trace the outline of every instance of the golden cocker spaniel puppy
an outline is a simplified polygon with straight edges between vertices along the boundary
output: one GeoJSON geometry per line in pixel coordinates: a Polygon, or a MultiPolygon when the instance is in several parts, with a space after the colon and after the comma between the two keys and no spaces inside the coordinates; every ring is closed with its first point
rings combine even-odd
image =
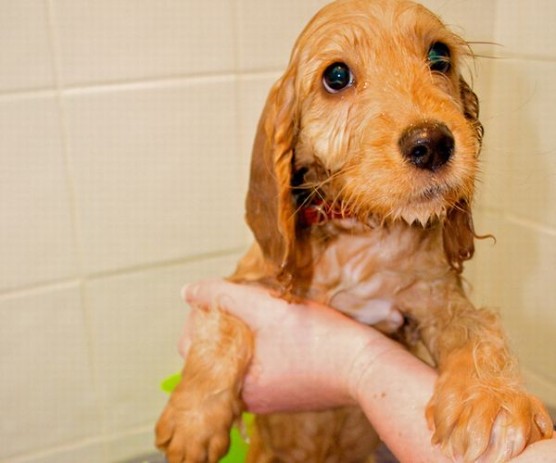
{"type": "MultiPolygon", "coordinates": [[[[247,221],[257,239],[230,279],[274,287],[283,297],[313,299],[327,304],[364,323],[375,324],[410,345],[407,333],[417,333],[432,357],[440,375],[426,412],[434,439],[448,454],[459,455],[469,462],[477,460],[489,447],[505,442],[504,459],[520,453],[526,444],[552,435],[552,423],[542,404],[524,390],[496,314],[474,307],[465,295],[460,277],[464,261],[473,256],[475,235],[470,211],[483,129],[478,119],[478,99],[461,76],[462,60],[471,54],[467,44],[424,7],[407,0],[339,0],[323,8],[306,27],[295,44],[287,70],[272,88],[261,118],[253,150],[250,182],[247,200],[247,221]]],[[[253,335],[241,321],[212,307],[210,317],[190,348],[182,379],[157,425],[157,445],[166,452],[170,463],[216,462],[227,450],[230,427],[242,412],[241,386],[253,352],[253,335]]],[[[363,462],[373,452],[373,430],[359,409],[344,408],[318,413],[285,414],[257,417],[248,462],[363,462]],[[316,437],[307,435],[307,429],[327,429],[316,437]],[[350,427],[338,426],[349,419],[350,427]]]]}

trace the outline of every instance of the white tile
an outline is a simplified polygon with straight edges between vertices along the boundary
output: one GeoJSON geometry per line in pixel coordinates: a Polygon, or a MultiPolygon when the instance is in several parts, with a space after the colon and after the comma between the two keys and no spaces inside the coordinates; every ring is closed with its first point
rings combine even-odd
{"type": "Polygon", "coordinates": [[[525,370],[524,374],[526,381],[526,385],[529,391],[541,399],[547,406],[552,408],[552,410],[556,410],[556,382],[552,381],[548,381],[545,377],[525,370]]]}
{"type": "MultiPolygon", "coordinates": [[[[319,9],[329,2],[320,0],[287,0],[279,2],[271,0],[239,0],[239,23],[238,27],[239,39],[239,65],[241,70],[258,70],[283,69],[287,64],[293,44],[306,24],[319,9]]],[[[457,33],[462,35],[467,40],[479,42],[493,41],[493,35],[496,2],[487,2],[476,0],[464,2],[447,2],[443,0],[430,0],[423,3],[436,13],[457,33]]],[[[477,45],[478,50],[485,46],[477,45]]]]}
{"type": "Polygon", "coordinates": [[[532,0],[528,1],[516,0],[504,0],[498,2],[496,28],[496,41],[503,46],[502,52],[507,56],[524,55],[547,58],[556,58],[556,40],[554,40],[554,21],[556,17],[556,3],[552,0],[532,0]]]}
{"type": "Polygon", "coordinates": [[[85,324],[79,290],[77,286],[66,286],[47,292],[39,292],[15,298],[5,298],[0,301],[0,399],[2,407],[0,460],[21,453],[34,451],[73,441],[99,433],[99,405],[94,391],[90,355],[86,341],[85,324]]]}
{"type": "Polygon", "coordinates": [[[508,102],[505,96],[500,99],[500,95],[506,95],[511,92],[511,82],[497,68],[499,61],[485,59],[476,60],[477,77],[475,85],[480,102],[480,118],[485,130],[483,146],[479,160],[480,169],[476,183],[477,189],[476,206],[481,207],[487,207],[491,210],[505,210],[508,206],[509,201],[508,188],[511,187],[512,171],[511,154],[507,151],[514,149],[508,139],[509,127],[512,123],[512,112],[508,108],[508,102]]]}
{"type": "Polygon", "coordinates": [[[554,128],[556,124],[556,116],[554,109],[556,102],[556,94],[553,88],[556,77],[556,62],[528,62],[520,62],[515,71],[513,81],[519,92],[522,104],[519,108],[518,125],[511,128],[518,139],[516,143],[519,149],[513,158],[513,169],[514,173],[511,192],[511,211],[518,215],[552,227],[556,227],[556,132],[554,128]]]}
{"type": "Polygon", "coordinates": [[[0,228],[0,290],[30,285],[75,276],[76,260],[73,238],[69,196],[62,148],[62,139],[57,107],[54,97],[38,97],[6,99],[0,101],[0,171],[0,217],[2,224],[0,228]]]}
{"type": "Polygon", "coordinates": [[[191,264],[108,278],[95,279],[88,284],[86,292],[91,315],[94,342],[95,362],[98,375],[106,422],[104,428],[109,434],[140,426],[154,424],[162,410],[167,398],[160,388],[160,384],[163,379],[181,370],[182,360],[177,353],[177,345],[188,310],[179,293],[184,283],[202,278],[223,276],[231,273],[238,258],[238,254],[226,257],[211,259],[191,264]]]}
{"type": "Polygon", "coordinates": [[[0,92],[50,87],[54,86],[54,70],[49,37],[46,3],[44,0],[19,0],[14,2],[6,1],[2,2],[0,18],[0,44],[2,44],[2,51],[0,55],[0,92]]]}
{"type": "Polygon", "coordinates": [[[234,81],[223,78],[211,81],[103,92],[72,94],[66,101],[73,169],[75,173],[80,232],[82,239],[86,270],[91,273],[195,255],[238,246],[244,243],[243,199],[239,176],[239,162],[237,154],[237,122],[234,81]]]}
{"type": "Polygon", "coordinates": [[[471,299],[477,307],[487,307],[498,310],[507,302],[501,298],[507,293],[500,293],[498,288],[504,284],[504,278],[497,268],[504,256],[502,247],[509,238],[508,224],[502,219],[497,220],[492,218],[490,214],[479,208],[474,214],[474,221],[476,232],[480,235],[493,235],[496,241],[489,239],[475,240],[475,254],[472,260],[466,263],[466,275],[469,279],[470,284],[468,293],[471,299]]]}
{"type": "Polygon", "coordinates": [[[257,74],[241,76],[238,82],[238,93],[240,125],[239,126],[239,150],[242,166],[244,191],[246,191],[247,185],[248,173],[251,156],[252,147],[256,134],[258,122],[264,107],[269,92],[273,84],[279,78],[280,73],[258,75],[257,74]]]}
{"type": "MultiPolygon", "coordinates": [[[[155,437],[154,432],[154,423],[149,428],[139,431],[132,432],[124,435],[119,435],[111,436],[104,444],[104,452],[106,461],[111,463],[118,462],[139,461],[138,458],[143,455],[150,455],[155,454],[157,450],[154,444],[155,437]]],[[[145,460],[144,463],[148,463],[149,460],[145,460]]]]}
{"type": "Polygon", "coordinates": [[[494,69],[491,104],[493,108],[491,120],[492,135],[489,139],[489,153],[494,151],[497,158],[496,170],[491,171],[492,176],[500,174],[505,176],[510,168],[510,175],[503,183],[499,183],[497,191],[492,193],[493,198],[507,203],[506,209],[514,215],[556,228],[556,203],[553,199],[556,195],[556,133],[553,129],[556,123],[556,116],[553,110],[556,104],[556,94],[552,89],[556,73],[556,63],[538,61],[505,60],[496,62],[494,69]]]}
{"type": "Polygon", "coordinates": [[[208,72],[230,71],[234,68],[233,29],[233,2],[221,1],[216,9],[213,2],[201,2],[177,0],[149,0],[138,2],[134,0],[53,0],[56,30],[59,42],[62,82],[71,85],[111,81],[134,80],[163,76],[196,75],[208,72]]]}
{"type": "Polygon", "coordinates": [[[554,264],[556,260],[556,237],[536,229],[495,216],[488,216],[480,222],[480,231],[495,234],[497,244],[493,246],[491,240],[479,242],[475,262],[474,289],[473,298],[477,305],[496,308],[501,311],[504,323],[508,330],[511,342],[526,369],[549,381],[556,382],[556,355],[553,349],[549,349],[556,331],[556,316],[553,309],[556,305],[556,287],[554,283],[554,264]]]}
{"type": "Polygon", "coordinates": [[[274,0],[239,0],[238,28],[239,44],[239,70],[273,70],[285,68],[295,41],[302,30],[318,9],[317,3],[311,0],[283,0],[278,2],[274,0]]]}
{"type": "MultiPolygon", "coordinates": [[[[262,74],[257,74],[241,76],[238,80],[238,90],[239,136],[240,173],[241,191],[242,197],[246,196],[248,190],[252,148],[257,129],[259,119],[263,110],[266,99],[271,87],[279,77],[280,73],[262,74]]],[[[250,242],[254,241],[251,232],[246,226],[246,239],[250,242]]]]}
{"type": "Polygon", "coordinates": [[[69,445],[47,450],[39,453],[21,457],[17,457],[10,460],[10,463],[73,463],[77,462],[82,463],[112,463],[115,461],[106,458],[103,449],[103,444],[101,441],[91,441],[73,442],[69,445]]]}
{"type": "Polygon", "coordinates": [[[497,1],[474,0],[458,1],[434,0],[421,0],[420,2],[441,18],[442,21],[456,33],[460,35],[465,39],[472,42],[477,41],[493,41],[494,37],[494,26],[497,12],[496,9],[497,1]]]}

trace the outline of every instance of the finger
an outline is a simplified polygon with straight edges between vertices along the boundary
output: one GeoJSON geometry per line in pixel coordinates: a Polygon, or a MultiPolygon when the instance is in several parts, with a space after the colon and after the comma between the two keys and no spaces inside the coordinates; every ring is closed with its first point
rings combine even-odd
{"type": "Polygon", "coordinates": [[[275,309],[284,308],[289,305],[287,302],[270,294],[266,289],[257,286],[236,284],[220,279],[215,279],[211,280],[206,280],[187,285],[182,290],[182,296],[186,302],[194,306],[216,307],[221,308],[229,312],[250,323],[257,324],[260,320],[261,316],[271,308],[275,309]]]}
{"type": "Polygon", "coordinates": [[[183,298],[193,306],[217,308],[222,309],[243,320],[255,331],[262,329],[268,325],[277,324],[281,325],[288,320],[291,323],[299,318],[306,320],[319,313],[318,317],[332,318],[339,323],[347,323],[347,318],[339,312],[313,301],[305,301],[301,303],[291,303],[281,298],[267,289],[260,286],[233,283],[220,279],[202,281],[188,285],[182,291],[183,298]]]}

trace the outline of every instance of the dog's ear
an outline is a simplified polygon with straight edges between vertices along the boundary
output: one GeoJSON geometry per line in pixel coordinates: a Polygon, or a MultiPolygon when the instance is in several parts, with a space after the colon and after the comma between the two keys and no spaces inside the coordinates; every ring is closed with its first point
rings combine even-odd
{"type": "MultiPolygon", "coordinates": [[[[471,198],[467,198],[461,200],[448,211],[443,228],[443,241],[445,253],[450,266],[460,274],[463,270],[463,263],[467,260],[471,259],[474,253],[474,240],[477,236],[474,229],[473,221],[470,204],[471,198]]],[[[477,155],[479,154],[484,132],[483,126],[479,120],[479,99],[462,77],[460,80],[460,92],[464,115],[475,130],[478,144],[477,155]]]]}
{"type": "Polygon", "coordinates": [[[294,246],[296,234],[295,206],[291,184],[293,156],[298,122],[294,84],[294,71],[290,68],[271,90],[261,117],[259,123],[252,154],[249,187],[246,202],[246,219],[263,253],[265,260],[275,266],[277,279],[282,280],[288,277],[288,271],[294,264],[294,246]]]}
{"type": "Polygon", "coordinates": [[[475,130],[479,146],[478,155],[481,147],[484,134],[484,128],[479,119],[479,100],[477,96],[463,78],[460,78],[460,96],[463,108],[464,115],[471,124],[475,130]]]}
{"type": "Polygon", "coordinates": [[[463,272],[463,263],[467,260],[471,259],[474,253],[474,240],[476,236],[474,229],[473,220],[469,204],[466,201],[462,200],[448,211],[443,227],[443,242],[445,254],[449,264],[457,273],[463,272]]]}

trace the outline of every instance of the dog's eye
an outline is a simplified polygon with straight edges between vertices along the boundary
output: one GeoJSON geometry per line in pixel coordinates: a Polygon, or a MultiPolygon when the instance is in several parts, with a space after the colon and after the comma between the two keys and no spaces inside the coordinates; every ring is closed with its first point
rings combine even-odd
{"type": "Polygon", "coordinates": [[[435,42],[430,46],[428,53],[428,60],[430,69],[437,72],[446,73],[451,69],[451,57],[450,50],[447,45],[441,42],[435,42]]]}
{"type": "Polygon", "coordinates": [[[335,62],[326,68],[323,74],[323,84],[325,89],[330,93],[337,93],[350,86],[353,84],[353,76],[348,66],[342,62],[335,62]]]}

